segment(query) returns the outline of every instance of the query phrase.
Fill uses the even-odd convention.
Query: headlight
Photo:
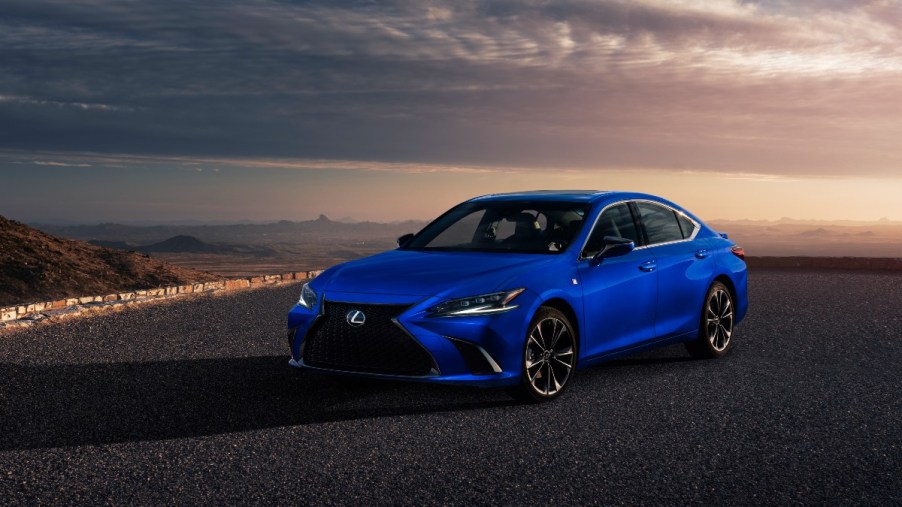
[[[310,287],[308,283],[305,283],[302,288],[300,297],[298,301],[298,304],[306,308],[311,309],[317,300],[317,296],[314,290]]]
[[[432,317],[463,316],[494,314],[513,310],[519,306],[509,304],[526,289],[521,288],[514,290],[451,300],[443,302],[428,309],[427,314]]]

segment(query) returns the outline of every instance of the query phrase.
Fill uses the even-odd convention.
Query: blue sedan
[[[571,382],[575,370],[652,347],[684,342],[690,354],[702,358],[718,358],[731,350],[735,328],[747,312],[747,273],[743,249],[684,209],[660,197],[637,193],[588,191],[543,191],[479,196],[450,209],[419,232],[400,237],[398,249],[334,266],[302,287],[300,298],[288,315],[291,366],[333,373],[393,379],[504,387],[519,400],[542,401],[559,396]]]

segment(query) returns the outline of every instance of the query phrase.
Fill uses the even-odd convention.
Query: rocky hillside
[[[173,266],[139,253],[115,250],[78,241],[58,238],[0,216],[0,305],[96,294],[102,294],[125,290],[134,290],[159,286],[185,284],[213,280],[218,277],[208,273]]]

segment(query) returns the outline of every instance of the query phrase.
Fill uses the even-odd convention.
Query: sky
[[[902,219],[902,15],[902,1],[713,1],[649,0],[621,1],[466,1],[392,0],[376,2],[242,0],[227,2],[187,1],[0,0],[0,214],[23,221],[126,222],[301,220],[319,216],[376,220],[428,219],[469,196],[525,189],[584,188],[646,191],[670,198],[706,219]]]

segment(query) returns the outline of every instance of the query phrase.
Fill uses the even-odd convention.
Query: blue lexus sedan
[[[641,193],[590,191],[539,191],[481,196],[454,207],[415,234],[401,236],[398,249],[334,266],[303,286],[299,300],[288,315],[291,366],[328,372],[381,378],[502,387],[519,400],[540,401],[558,397],[572,381],[575,370],[666,343],[684,342],[691,356],[716,359],[730,351],[736,327],[747,311],[747,273],[743,250],[725,235],[714,231],[694,215],[666,199]]]

